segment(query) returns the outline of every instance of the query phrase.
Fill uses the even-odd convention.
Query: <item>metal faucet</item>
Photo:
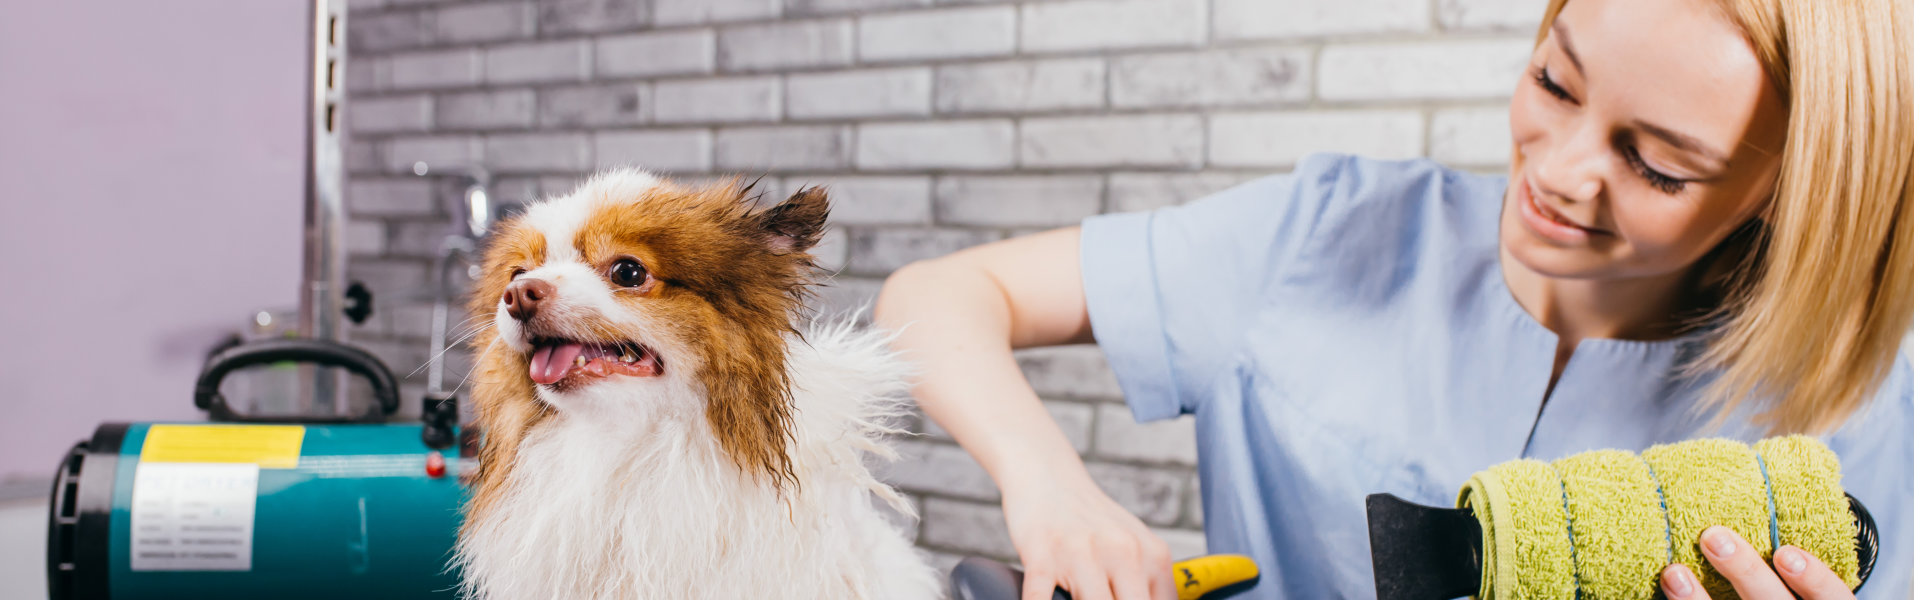
[[[491,226],[496,216],[496,208],[489,190],[491,175],[484,167],[465,165],[433,167],[424,162],[416,162],[413,171],[419,177],[453,177],[461,183],[460,193],[444,202],[457,225],[442,241],[435,256],[432,274],[434,306],[430,331],[430,349],[427,370],[427,390],[423,399],[423,419],[427,424],[422,435],[428,446],[443,449],[454,442],[452,430],[459,417],[457,393],[444,385],[448,324],[453,286],[448,281],[448,270],[456,264],[466,264],[465,276],[471,281],[479,276],[479,243]]]

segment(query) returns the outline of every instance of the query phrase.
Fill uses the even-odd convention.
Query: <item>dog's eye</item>
[[[638,261],[628,258],[623,258],[610,265],[608,276],[612,282],[623,287],[636,287],[642,285],[647,280],[647,273],[645,269]]]
[[[527,270],[523,268],[516,267],[511,270],[510,275],[510,280],[516,279],[520,276],[527,272]]]

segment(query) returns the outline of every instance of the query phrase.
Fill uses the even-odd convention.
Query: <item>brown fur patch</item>
[[[803,252],[816,238],[826,210],[824,195],[817,192],[802,202],[789,201],[762,212],[752,212],[743,189],[727,184],[700,189],[659,193],[640,202],[614,202],[597,209],[578,233],[577,243],[588,263],[602,270],[623,255],[638,258],[661,283],[644,297],[615,296],[623,302],[679,326],[676,337],[695,349],[702,359],[695,374],[706,390],[708,421],[722,446],[741,469],[779,481],[796,481],[785,449],[790,441],[790,396],[784,338],[800,305],[812,257]],[[822,217],[808,229],[804,223],[780,216],[814,213]],[[786,231],[770,230],[775,223]]]
[[[516,459],[520,443],[531,429],[548,415],[547,407],[533,396],[528,358],[498,342],[498,333],[487,317],[484,331],[472,338],[476,357],[472,399],[478,425],[485,436],[481,449],[469,515],[489,512],[503,494],[506,475]],[[531,269],[544,260],[546,253],[545,237],[520,219],[505,222],[489,242],[482,268],[483,272],[469,303],[469,315],[495,315],[501,298],[516,269]]]

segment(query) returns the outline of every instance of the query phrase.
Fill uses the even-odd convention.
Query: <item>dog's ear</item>
[[[817,185],[799,191],[781,203],[760,213],[758,217],[763,238],[768,247],[776,254],[789,254],[806,251],[818,243],[828,215],[829,205],[825,189]]]

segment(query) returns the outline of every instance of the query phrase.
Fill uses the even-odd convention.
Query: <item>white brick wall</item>
[[[851,128],[838,125],[722,128],[717,139],[716,155],[717,167],[722,170],[748,172],[846,169],[851,163]]]
[[[524,129],[533,124],[536,94],[531,89],[510,89],[499,91],[471,92],[441,95],[436,106],[437,125],[444,129],[460,130],[469,129]]]
[[[786,0],[786,10],[788,15],[833,14],[899,8],[926,7],[935,4],[937,0]]]
[[[1452,164],[1474,166],[1503,166],[1507,163],[1512,147],[1508,112],[1503,108],[1460,108],[1456,109],[1441,109],[1434,112],[1431,123],[1429,154],[1437,160]]]
[[[1531,51],[1530,40],[1474,40],[1460,41],[1373,43],[1329,46],[1322,51],[1318,68],[1320,97],[1329,100],[1500,99],[1511,93]]]
[[[724,70],[760,70],[847,65],[853,61],[853,25],[850,20],[833,20],[801,21],[762,25],[738,26],[723,30],[719,39],[719,63]]]
[[[481,146],[477,138],[465,136],[426,136],[420,137],[392,138],[382,149],[386,170],[396,173],[411,173],[416,162],[425,162],[431,165],[453,165],[478,164],[481,160]]]
[[[626,132],[604,132],[593,135],[594,157],[598,168],[633,166],[655,171],[672,172],[703,172],[712,169],[713,142],[711,133],[702,129]]]
[[[355,110],[347,115],[348,129],[354,133],[381,133],[422,132],[431,129],[433,122],[433,97],[424,95],[416,95],[372,99],[355,105]]]
[[[648,20],[648,3],[641,0],[546,0],[536,3],[540,6],[539,27],[540,33],[551,36],[570,34],[625,30],[645,25]]]
[[[1101,404],[1096,415],[1094,449],[1096,453],[1113,458],[1157,464],[1196,464],[1197,450],[1191,416],[1142,424],[1135,422],[1129,409],[1120,404]]]
[[[725,78],[663,81],[654,84],[654,120],[661,123],[763,121],[776,121],[780,116],[781,80],[773,75]]]
[[[642,83],[563,87],[540,90],[538,100],[538,118],[540,126],[548,128],[567,128],[587,126],[615,126],[645,123],[651,113],[652,101],[652,86]]]
[[[1016,11],[1013,6],[985,6],[893,13],[863,17],[859,21],[860,58],[865,61],[891,61],[1010,55],[1014,52]]]
[[[536,30],[535,11],[532,4],[521,2],[503,3],[445,7],[433,12],[436,40],[448,43],[463,43],[492,42],[533,37]]]
[[[936,104],[940,113],[993,112],[1043,112],[1101,107],[1105,99],[1106,64],[1098,59],[1033,60],[951,65],[939,67]]]
[[[1164,107],[1279,104],[1305,102],[1310,96],[1311,48],[1297,47],[1238,49],[1222,51],[1147,54],[1113,59],[1111,98],[1115,107]]]
[[[786,83],[786,116],[793,119],[808,119],[907,116],[925,116],[931,112],[932,73],[930,68],[914,67],[796,74],[788,76]]]
[[[432,249],[446,223],[435,182],[411,175],[413,163],[482,165],[495,171],[494,196],[511,203],[567,192],[595,169],[633,165],[693,181],[760,176],[769,198],[823,184],[834,202],[829,228],[815,254],[833,276],[818,296],[822,311],[869,307],[887,274],[907,263],[1109,212],[1146,210],[1183,203],[1255,178],[1285,172],[1308,153],[1349,152],[1378,158],[1425,157],[1475,171],[1499,171],[1509,158],[1505,100],[1519,82],[1543,0],[369,0],[351,5],[346,105],[350,276],[373,286],[379,304],[373,321],[351,333],[405,374],[423,362],[428,309],[420,300]],[[1204,548],[1191,420],[1135,424],[1098,347],[1021,350],[1016,359],[1052,417],[1104,488],[1185,557]],[[900,442],[905,459],[883,472],[915,499],[925,518],[907,526],[939,565],[968,554],[1014,559],[991,479],[937,424],[915,417],[917,436]],[[403,382],[415,397],[423,381],[417,373]]]
[[[487,82],[494,85],[559,81],[580,81],[588,78],[592,70],[591,45],[584,41],[564,41],[558,42],[495,47],[488,50],[485,56]]]
[[[655,25],[664,26],[759,19],[777,16],[780,12],[781,0],[655,0]]]
[[[1218,114],[1211,119],[1209,156],[1213,165],[1227,167],[1288,167],[1304,156],[1318,152],[1343,152],[1382,158],[1407,158],[1421,155],[1421,115],[1415,111],[1395,110],[1342,111],[1261,112]]]
[[[359,178],[346,185],[345,198],[351,208],[350,213],[357,216],[417,217],[432,215],[435,211],[429,180],[410,176],[405,178]]]
[[[879,170],[912,169],[991,169],[1012,167],[1014,160],[1014,135],[1012,122],[1007,120],[949,120],[947,121],[861,124],[858,131],[857,166],[862,169]]]
[[[1022,5],[1020,41],[1024,50],[1033,52],[1199,45],[1205,39],[1207,6],[1205,0],[1072,0],[1060,2]]]
[[[901,440],[894,445],[900,451],[902,460],[882,468],[885,477],[906,491],[942,493],[980,501],[997,501],[1000,493],[988,473],[962,449],[955,445],[918,440]]]
[[[1095,175],[1021,175],[1017,176],[951,176],[939,178],[934,191],[935,213],[940,222],[961,225],[1006,227],[1055,227],[1071,225],[1100,212],[1102,179]]]
[[[480,54],[475,49],[456,50],[416,53],[390,56],[384,59],[385,85],[395,89],[422,89],[466,86],[477,84],[482,77]]]
[[[710,30],[687,30],[599,38],[595,42],[595,69],[598,76],[610,78],[689,74],[711,72],[715,64],[715,34]]]
[[[854,176],[831,178],[809,177],[789,177],[783,183],[783,189],[790,191],[816,185],[827,187],[832,203],[830,221],[846,225],[923,225],[932,223],[932,179],[925,176]]]
[[[487,164],[501,172],[552,171],[577,172],[592,168],[587,134],[558,134],[537,133],[533,134],[511,134],[486,137],[485,150]]]
[[[1526,32],[1531,32],[1539,26],[1546,4],[1545,0],[1439,0],[1436,7],[1440,24],[1447,29],[1470,30],[1476,29]]]
[[[854,274],[882,274],[890,272],[913,261],[941,256],[968,247],[1000,239],[998,235],[985,231],[966,229],[882,228],[871,228],[850,233],[852,251],[847,269]]]
[[[1158,166],[1165,167],[1196,167],[1201,165],[1204,134],[1202,118],[1196,115],[1121,115],[1029,119],[1022,122],[1020,132],[1020,161],[1023,166],[1042,167]]]
[[[1431,0],[1345,0],[1330,2],[1322,0],[1219,0],[1215,3],[1214,34],[1222,39],[1278,38],[1331,36],[1349,34],[1408,33],[1426,30],[1429,26]]]

